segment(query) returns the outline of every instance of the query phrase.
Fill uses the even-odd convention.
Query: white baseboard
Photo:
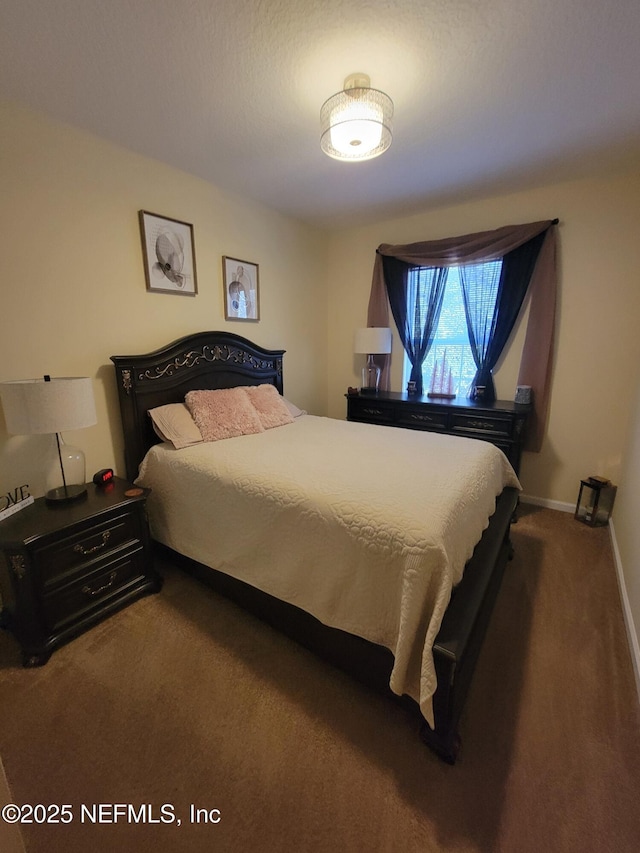
[[[640,646],[636,629],[626,588],[622,564],[616,538],[613,519],[609,519],[609,528],[621,599],[625,623],[634,672],[638,696],[640,701]]]
[[[575,504],[541,498],[533,496],[522,494],[519,499],[522,503],[540,506],[561,511],[575,513]]]

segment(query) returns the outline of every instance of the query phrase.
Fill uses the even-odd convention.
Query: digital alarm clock
[[[105,485],[109,483],[113,480],[114,474],[113,470],[110,468],[106,468],[100,470],[93,475],[93,483],[100,486]]]

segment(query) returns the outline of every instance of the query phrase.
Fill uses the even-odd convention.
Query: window
[[[461,280],[464,279],[473,309],[472,321],[481,347],[493,324],[502,260],[449,268],[439,321],[432,345],[423,364],[422,372],[425,394],[429,389],[436,359],[440,361],[446,356],[447,367],[451,369],[454,393],[458,396],[466,396],[476,373],[476,367],[470,346]],[[416,306],[416,283],[423,268],[416,268],[409,273],[408,287],[409,311],[414,317],[417,306],[419,317],[426,317],[426,305]],[[403,383],[404,388],[411,372],[411,365],[405,352]]]

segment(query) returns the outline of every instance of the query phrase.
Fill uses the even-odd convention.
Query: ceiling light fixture
[[[321,148],[329,156],[335,159],[357,162],[371,159],[380,155],[390,147],[392,140],[393,103],[390,97],[383,92],[370,87],[369,75],[358,73],[345,78],[344,90],[330,97],[321,107]]]

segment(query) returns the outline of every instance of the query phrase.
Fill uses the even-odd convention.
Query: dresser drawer
[[[483,434],[488,436],[510,438],[512,433],[513,420],[508,417],[504,417],[482,414],[453,414],[451,422],[451,431],[455,433],[474,434]]]
[[[433,410],[429,411],[425,407],[413,406],[405,406],[397,408],[396,415],[396,425],[403,427],[412,427],[418,429],[433,431],[447,431],[448,416],[446,412]]]
[[[361,420],[368,423],[391,424],[394,422],[394,406],[387,404],[378,402],[374,399],[368,400],[361,398],[349,400],[348,417],[352,420]]]
[[[110,517],[102,522],[77,529],[72,534],[49,545],[36,550],[34,554],[34,564],[37,570],[37,579],[46,590],[61,583],[71,575],[77,574],[87,564],[106,555],[110,552],[129,542],[140,539],[141,535],[139,516],[130,511]]]
[[[132,583],[143,578],[145,573],[144,549],[140,547],[127,551],[114,559],[106,563],[102,561],[99,568],[81,579],[62,586],[42,598],[43,620],[48,630],[53,631],[64,628],[68,624],[77,620],[95,608],[101,609],[107,600],[117,596]]]

